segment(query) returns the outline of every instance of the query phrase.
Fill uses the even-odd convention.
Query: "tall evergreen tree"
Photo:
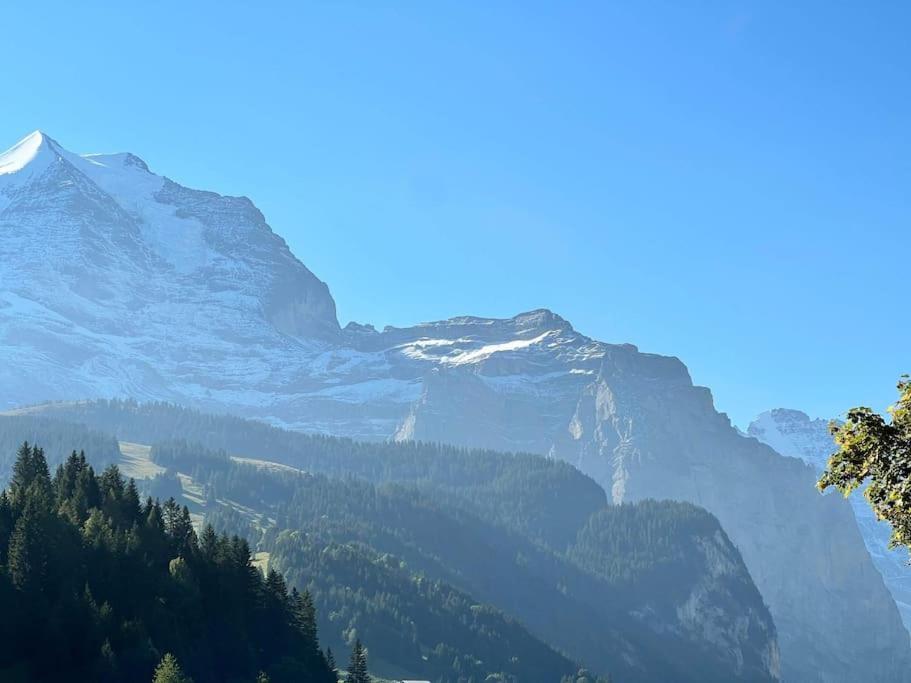
[[[184,674],[175,657],[171,653],[166,653],[161,660],[155,672],[152,683],[192,683],[192,679],[188,677]]]
[[[202,557],[208,561],[214,562],[216,558],[218,549],[218,538],[211,524],[206,524],[200,537],[199,542],[199,546]]]
[[[326,661],[327,667],[332,676],[334,676],[337,680],[337,672],[338,674],[337,664],[333,653],[331,647],[327,647],[326,654]]]
[[[26,441],[18,451],[9,488],[9,495],[14,506],[20,510],[24,507],[28,490],[34,487],[38,496],[44,504],[51,506],[52,490],[50,475],[44,451],[36,446],[30,446]]]
[[[352,650],[346,679],[346,683],[371,683],[367,665],[367,653],[365,648],[358,637]]]
[[[17,521],[9,542],[7,566],[10,579],[14,587],[23,592],[32,593],[40,591],[48,572],[48,548],[46,544],[47,539],[42,538],[43,527],[41,515],[29,504]]]
[[[290,602],[295,624],[307,643],[309,647],[317,648],[317,635],[316,611],[310,592],[306,591],[302,594],[294,587],[291,592]]]

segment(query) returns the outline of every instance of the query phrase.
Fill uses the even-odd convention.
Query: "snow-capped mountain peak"
[[[40,130],[36,130],[24,138],[0,155],[0,176],[14,174],[21,171],[34,161],[48,160],[55,152],[53,141]]]
[[[767,444],[783,455],[801,459],[820,469],[824,468],[834,448],[833,440],[829,433],[827,420],[810,418],[807,414],[799,410],[782,408],[762,412],[748,427],[748,434]]]
[[[10,204],[13,196],[19,188],[28,184],[33,179],[43,174],[52,164],[60,159],[60,148],[51,138],[39,130],[36,130],[5,151],[0,154],[0,211]]]
[[[243,383],[270,373],[251,360],[250,348],[280,348],[292,343],[305,346],[340,334],[329,289],[298,261],[281,238],[275,235],[249,200],[189,189],[149,171],[145,163],[130,153],[81,156],[70,152],[43,132],[35,131],[0,156],[0,297],[0,356],[7,362],[0,375],[10,397],[30,384],[44,396],[109,393],[117,396],[143,385],[142,394],[177,397],[159,375],[167,367],[186,378],[207,375],[191,369],[190,358],[222,365],[220,384]],[[177,329],[183,339],[179,345],[173,343]],[[191,381],[198,391],[207,383]]]
[[[50,136],[41,130],[35,130],[8,149],[0,154],[0,176],[15,174],[24,170],[33,170],[36,165],[43,168],[51,161],[62,158],[79,166],[81,160],[93,165],[110,168],[137,167],[148,172],[148,168],[144,161],[130,153],[74,155],[66,150]]]

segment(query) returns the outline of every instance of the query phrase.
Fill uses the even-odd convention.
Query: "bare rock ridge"
[[[570,461],[601,483],[616,502],[657,496],[693,502],[715,514],[740,551],[775,620],[780,637],[782,678],[792,682],[911,681],[911,647],[897,608],[868,555],[848,504],[815,491],[813,468],[738,433],[714,408],[709,390],[694,386],[681,361],[589,339],[556,314],[540,309],[505,320],[464,317],[399,329],[352,325],[340,330],[329,289],[298,261],[249,200],[189,189],[155,174],[131,154],[75,156],[40,132],[0,156],[0,381],[4,406],[79,398],[128,397],[165,400],[263,419],[285,427],[369,439],[424,439],[546,454]]]

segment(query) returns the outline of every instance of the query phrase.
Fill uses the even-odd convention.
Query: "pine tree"
[[[138,489],[134,479],[130,478],[124,493],[123,506],[123,511],[128,522],[138,521],[141,514],[141,504]]]
[[[183,672],[174,656],[167,652],[162,658],[155,671],[152,683],[192,683],[192,679],[186,676]]]
[[[52,499],[52,489],[50,476],[44,451],[36,446],[30,446],[26,441],[18,451],[17,457],[9,487],[9,494],[13,506],[19,510],[24,509],[26,498],[30,489],[35,489],[37,498],[38,496],[50,510]]]
[[[267,592],[277,605],[281,606],[285,606],[288,600],[287,586],[282,575],[277,572],[273,569],[269,569],[265,584],[265,588]]]
[[[101,476],[100,487],[106,508],[112,513],[116,513],[116,508],[124,497],[125,491],[125,486],[123,478],[117,466],[113,464],[106,467]]]
[[[316,618],[316,611],[310,592],[306,591],[302,594],[298,592],[294,587],[291,592],[290,603],[295,624],[307,643],[315,652],[318,647],[318,636]]]
[[[289,595],[284,577],[272,571],[267,582],[251,562],[249,543],[238,537],[217,536],[210,526],[204,530],[199,548],[187,508],[170,501],[167,518],[159,502],[149,499],[141,506],[134,481],[126,482],[113,466],[97,477],[82,454],[71,453],[51,481],[42,449],[28,444],[20,448],[15,471],[15,505],[10,492],[0,492],[0,600],[7,624],[0,639],[0,671],[12,661],[28,680],[58,680],[62,670],[72,679],[110,683],[150,679],[153,664],[173,643],[183,643],[180,660],[199,681],[254,681],[261,670],[278,680],[336,683],[317,642],[306,637],[315,627],[309,596]],[[153,683],[189,683],[174,655],[166,654],[155,669]],[[263,672],[258,681],[269,681]]]
[[[18,449],[16,460],[14,464],[11,479],[9,485],[9,495],[14,506],[18,507],[22,506],[25,493],[33,478],[32,463],[32,450],[30,445],[27,441]]]
[[[17,486],[15,496],[19,514],[10,537],[7,555],[7,570],[13,586],[24,592],[40,590],[44,587],[49,569],[50,549],[55,539],[51,538],[52,493],[50,478],[43,451],[36,447],[30,447],[26,444],[20,449],[15,475]]]
[[[171,543],[173,554],[188,557],[197,549],[197,540],[188,508],[184,506],[180,506],[173,497],[167,500],[163,508],[164,524]]]
[[[203,558],[210,562],[215,562],[217,556],[218,546],[218,538],[213,528],[210,524],[206,524],[199,540],[199,546]]]
[[[42,542],[40,521],[38,517],[31,509],[27,509],[17,521],[9,542],[7,565],[9,576],[13,586],[22,591],[28,592],[39,589],[43,582],[47,572],[47,548]]]
[[[368,672],[367,663],[367,655],[366,650],[360,640],[361,639],[357,639],[351,653],[350,661],[346,679],[346,683],[372,683]]]

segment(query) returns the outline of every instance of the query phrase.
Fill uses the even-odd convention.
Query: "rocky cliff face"
[[[812,469],[736,432],[713,407],[709,390],[694,386],[680,361],[588,339],[551,311],[533,311],[505,321],[466,317],[401,329],[352,325],[340,330],[327,287],[298,262],[249,201],[188,189],[154,174],[132,154],[76,157],[39,132],[0,157],[0,399],[6,407],[48,400],[102,397],[161,399],[254,417],[297,429],[369,439],[425,439],[547,454],[568,460],[600,482],[616,502],[660,496],[698,503],[715,514],[740,550],[779,627],[784,679],[792,681],[905,681],[911,668],[911,650],[894,604],[866,554],[849,508],[835,497],[816,494]]]
[[[749,425],[748,433],[773,448],[781,454],[801,459],[811,465],[817,474],[821,473],[835,447],[826,419],[811,419],[801,411],[785,409],[775,409],[762,414]],[[888,523],[877,520],[871,508],[863,496],[863,491],[856,491],[849,499],[856,520],[869,554],[896,602],[906,628],[911,629],[911,567],[908,562],[908,552],[903,549],[889,549],[891,529]]]
[[[598,360],[591,358],[574,375],[584,379],[573,400],[562,401],[557,391],[538,398],[538,419],[528,420],[530,410],[522,407],[536,392],[526,392],[517,399],[494,391],[484,377],[432,379],[407,419],[407,436],[503,447],[519,433],[526,437],[513,445],[566,459],[603,484],[616,502],[656,498],[683,500],[701,505],[716,515],[740,551],[779,628],[783,681],[907,680],[908,642],[897,609],[867,554],[849,507],[838,496],[822,496],[815,491],[815,470],[798,460],[781,456],[757,440],[741,436],[713,406],[709,391],[692,385],[685,367],[676,359],[639,353],[634,347],[602,345]],[[488,422],[504,426],[493,438],[487,438]]]

